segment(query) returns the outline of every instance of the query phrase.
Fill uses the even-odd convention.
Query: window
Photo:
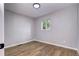
[[[50,20],[48,19],[41,22],[41,29],[44,30],[49,30],[50,28]]]

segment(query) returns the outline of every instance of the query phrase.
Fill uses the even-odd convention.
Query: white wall
[[[56,44],[64,45],[70,47],[77,48],[77,6],[71,6],[66,8],[65,8],[61,10],[59,10],[55,12],[50,15],[42,17],[36,20],[36,34],[35,35],[36,39],[41,40],[39,41],[44,41],[52,43],[58,43]],[[51,26],[51,29],[47,31],[43,30],[41,30],[41,21],[46,20],[44,19],[48,19],[49,17],[50,19],[51,24],[50,22]]]
[[[4,33],[4,23],[3,16],[4,18],[3,13],[3,4],[0,4],[0,43],[3,43],[4,42],[3,38],[4,34],[3,31]]]
[[[78,26],[77,24],[78,28],[78,38],[77,43],[78,41],[77,47],[78,45],[78,51],[79,49],[79,3],[78,5]]]
[[[4,43],[4,20],[3,17],[4,19],[3,13],[4,15],[4,9],[3,4],[0,4],[0,44],[3,43]],[[4,55],[4,49],[0,49],[0,56],[3,55]]]
[[[5,21],[4,19],[5,25],[5,46],[8,47],[22,43],[27,42],[31,40],[33,36],[32,35],[32,31],[33,33],[32,28],[33,23],[32,19],[25,17],[21,15],[21,16],[11,12],[5,10]]]

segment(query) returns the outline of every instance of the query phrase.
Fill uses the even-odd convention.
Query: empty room
[[[79,56],[79,17],[78,19],[79,15],[78,16],[79,12],[79,4],[77,3],[5,3],[4,6],[4,33],[5,49],[5,55],[8,56]]]

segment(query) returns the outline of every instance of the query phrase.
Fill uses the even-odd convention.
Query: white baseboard
[[[4,56],[4,49],[0,49],[0,56]]]
[[[61,47],[71,49],[78,51],[79,51],[77,48],[74,48],[63,45],[55,43],[52,43],[44,41],[38,40],[34,40],[37,41],[49,44]]]
[[[45,43],[57,46],[70,49],[76,50],[79,54],[79,50],[76,48],[74,48],[67,46],[55,43],[52,43],[44,41],[34,39],[32,40],[26,41],[21,43],[13,44],[5,47],[3,48],[7,48],[15,46],[26,43],[33,41],[36,41]]]
[[[7,48],[15,46],[26,43],[33,41],[34,40],[31,40],[23,42],[15,44],[14,44],[7,46],[3,47],[6,48]]]

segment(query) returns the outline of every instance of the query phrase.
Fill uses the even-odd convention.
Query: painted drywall
[[[33,27],[32,29],[33,24],[33,20],[24,16],[18,14],[5,10],[4,14],[5,12],[5,18],[4,22],[5,28],[5,47],[8,47],[22,43],[27,42],[31,40],[33,36],[32,35],[33,29],[32,31]]]
[[[35,18],[41,16],[45,15],[59,9],[62,8],[69,6],[74,5],[74,3],[40,3],[41,6],[38,10],[34,8],[33,9],[33,5],[32,7],[33,3],[18,3],[20,4],[16,3],[10,4],[9,3],[5,3],[5,8],[11,11],[25,15],[29,17]]]
[[[79,51],[79,4],[77,4],[78,8],[77,11],[78,9],[78,14],[77,12],[78,18],[78,26],[77,24],[78,28],[78,40],[77,41],[78,45],[77,43],[78,49]]]
[[[77,48],[77,6],[75,5],[73,6],[71,6],[60,10],[56,11],[50,15],[45,16],[40,18],[36,20],[36,31],[35,35],[36,39],[35,37],[36,41],[38,39],[40,41],[46,41],[46,42],[58,44],[63,45],[74,48]],[[50,23],[51,29],[46,31],[47,30],[41,30],[41,21],[46,20],[46,19],[50,19]]]
[[[3,43],[4,42],[3,38],[4,34],[4,21],[3,16],[4,18],[3,13],[3,4],[0,4],[0,43]]]
[[[0,5],[0,44],[3,43],[4,43],[4,15],[3,17],[4,11],[4,7],[3,6],[5,5],[1,4]],[[0,56],[3,56],[4,54],[4,49],[0,49]]]

